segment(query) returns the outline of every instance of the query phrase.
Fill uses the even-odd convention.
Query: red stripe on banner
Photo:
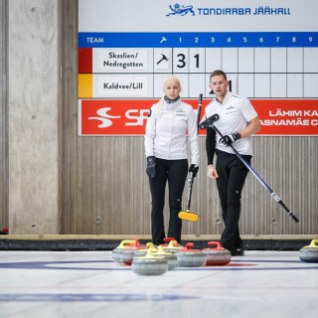
[[[93,57],[93,53],[92,48],[79,48],[78,51],[78,73],[92,73]]]
[[[81,135],[144,135],[147,116],[150,107],[159,100],[148,99],[150,100],[80,100],[79,103],[80,110],[79,123]],[[318,100],[302,100],[250,100],[259,115],[262,124],[262,128],[258,135],[318,135]],[[198,105],[198,100],[184,100],[196,109]],[[205,107],[211,100],[204,100],[202,104],[202,109],[201,116],[203,116]],[[199,135],[205,135],[205,129]]]

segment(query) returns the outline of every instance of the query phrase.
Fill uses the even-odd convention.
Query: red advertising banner
[[[144,135],[147,116],[151,106],[159,100],[149,99],[147,100],[79,100],[79,135],[95,136],[120,135],[134,135],[132,136]],[[299,100],[256,100],[250,99],[260,117],[262,128],[258,135],[318,135],[318,100],[303,99]],[[193,99],[184,101],[190,103],[196,109],[198,104],[198,100]],[[211,100],[203,100],[201,116],[204,114],[204,108]],[[204,135],[206,131],[200,131],[200,135]]]
[[[300,100],[251,100],[251,101],[257,112],[261,120],[262,128],[258,135],[318,135],[318,100],[312,100],[302,99]]]

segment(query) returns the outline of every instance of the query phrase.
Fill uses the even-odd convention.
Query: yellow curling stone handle
[[[313,248],[318,248],[318,239],[313,239],[310,244],[309,246],[306,247]]]

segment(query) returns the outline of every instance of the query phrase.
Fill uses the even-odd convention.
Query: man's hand
[[[235,134],[226,135],[221,138],[220,138],[219,142],[223,143],[224,145],[229,146],[237,140],[241,138],[241,137],[240,133],[233,133]]]
[[[216,169],[213,165],[208,165],[208,167],[207,176],[212,179],[215,179],[219,177]]]

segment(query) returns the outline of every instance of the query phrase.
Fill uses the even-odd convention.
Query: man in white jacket
[[[222,215],[225,226],[221,236],[221,242],[224,247],[231,251],[232,255],[244,255],[243,246],[239,231],[239,222],[241,203],[241,193],[244,185],[248,170],[236,155],[230,145],[232,145],[249,164],[253,155],[251,135],[256,133],[261,127],[258,115],[249,100],[234,94],[228,91],[228,83],[226,74],[220,70],[216,70],[210,76],[210,88],[214,91],[215,97],[206,108],[203,121],[216,113],[220,118],[213,124],[222,133],[223,137],[217,136],[213,127],[207,127],[207,134],[206,145],[208,165],[208,177],[216,180],[222,208]],[[215,152],[217,156],[216,165],[212,164]]]
[[[191,158],[191,165],[189,171],[197,173],[199,168],[199,152],[196,116],[192,106],[181,101],[180,96],[181,87],[180,82],[174,75],[165,80],[163,90],[165,95],[160,101],[152,106],[149,112],[146,126],[145,139],[145,153],[147,161],[147,167],[146,171],[149,177],[150,188],[152,199],[151,222],[152,240],[155,245],[163,244],[166,236],[164,225],[164,218],[163,213],[165,198],[165,189],[167,181],[169,186],[169,199],[170,215],[168,233],[168,237],[174,237],[179,243],[181,240],[182,220],[177,216],[181,209],[183,191],[188,172],[188,143],[190,144]]]

